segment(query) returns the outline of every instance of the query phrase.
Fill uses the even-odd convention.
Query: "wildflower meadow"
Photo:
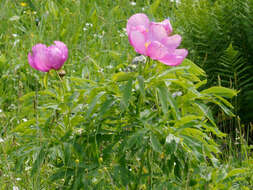
[[[253,190],[253,45],[253,5],[252,0],[65,0],[0,0],[0,190],[90,190],[231,190]]]

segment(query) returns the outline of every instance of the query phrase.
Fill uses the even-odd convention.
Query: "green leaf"
[[[114,80],[112,81],[118,82],[127,81],[131,79],[135,79],[135,73],[128,73],[124,72],[121,72],[114,74],[112,78]]]
[[[206,75],[205,71],[190,60],[188,59],[184,59],[184,60],[181,65],[184,66],[190,66],[189,70],[188,71],[193,74],[199,76],[207,77],[206,76]]]
[[[224,178],[226,179],[233,176],[241,174],[243,174],[248,170],[245,168],[236,168],[232,170],[227,174],[228,175]]]
[[[87,117],[89,117],[93,110],[95,106],[99,100],[105,93],[103,90],[102,92],[101,92],[94,97],[88,107],[88,110],[86,114],[87,114]]]
[[[123,90],[123,102],[125,107],[127,107],[129,102],[129,100],[131,96],[132,92],[132,80],[128,80],[128,81],[124,87]]]
[[[111,108],[114,103],[114,99],[112,98],[107,98],[105,102],[102,104],[99,114],[101,117],[107,112],[107,110]]]
[[[33,92],[28,93],[22,96],[22,98],[21,96],[19,100],[21,101],[25,101],[29,99],[30,101],[30,99],[34,99],[35,95],[35,94],[34,90]]]
[[[63,143],[64,149],[64,159],[65,165],[68,165],[71,157],[71,147],[69,143]]]
[[[11,131],[14,132],[23,132],[29,127],[31,127],[29,126],[36,123],[36,119],[32,119],[30,120],[29,120],[20,124]]]
[[[154,151],[161,153],[162,151],[162,147],[159,141],[154,134],[151,133],[150,136],[151,147],[152,147]]]
[[[45,89],[47,89],[48,85],[48,72],[44,75],[43,82]]]
[[[181,118],[180,117],[180,114],[179,109],[176,103],[176,102],[170,93],[167,88],[164,84],[160,84],[156,87],[158,88],[158,93],[160,101],[161,101],[162,109],[165,115],[168,113],[168,103],[169,103],[175,114],[177,119]]]
[[[153,14],[155,14],[158,7],[159,7],[161,0],[155,0],[151,5],[149,11]]]
[[[36,174],[37,172],[41,166],[45,158],[46,154],[45,149],[44,151],[45,147],[46,146],[42,146],[38,155],[37,156],[37,157],[32,167],[31,175],[34,176],[35,172]]]
[[[139,143],[141,144],[143,141],[143,137],[146,133],[148,130],[146,129],[142,129],[138,131],[131,135],[132,136],[128,139],[127,144],[127,148],[130,149],[135,145]]]
[[[167,115],[168,111],[168,107],[167,94],[168,90],[162,86],[159,86],[158,89],[159,98],[161,102],[162,108],[164,114]]]
[[[216,125],[211,111],[209,107],[204,104],[199,102],[195,102],[194,104],[196,104],[204,114],[215,127],[216,127]]]
[[[139,84],[139,88],[141,93],[143,97],[145,97],[145,93],[144,80],[143,76],[138,76],[137,79]]]
[[[210,88],[209,88],[202,91],[200,92],[203,94],[210,94],[217,95],[227,98],[231,98],[237,95],[237,92],[235,90],[219,86],[215,86]]]

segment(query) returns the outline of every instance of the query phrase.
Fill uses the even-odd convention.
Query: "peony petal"
[[[135,30],[137,26],[141,26],[146,29],[148,28],[150,22],[148,17],[144,14],[142,13],[138,13],[134,15],[129,18],[127,24],[127,28],[126,26],[128,37],[129,35],[131,31],[131,30]]]
[[[56,46],[52,45],[53,46],[48,47],[48,51],[49,57],[48,57],[50,64],[50,65],[52,69],[56,69],[57,70],[61,68],[64,63],[66,59],[65,60],[65,56],[61,50]]]
[[[41,44],[36,44],[32,49],[32,56],[29,57],[34,59],[32,63],[34,67],[32,67],[43,72],[47,72],[51,69],[50,66],[48,58],[48,50],[46,46],[47,45]]]
[[[37,66],[35,64],[33,59],[34,59],[31,53],[28,53],[28,62],[32,68],[33,68],[37,70],[38,70]]]
[[[188,55],[188,51],[185,49],[176,49],[174,53],[175,55],[184,57],[184,58]]]
[[[170,35],[172,32],[173,31],[172,26],[169,20],[170,19],[167,19],[157,24],[161,24],[165,29],[167,33],[167,35]]]
[[[147,55],[151,57],[150,58],[157,60],[163,58],[168,52],[168,50],[164,45],[157,41],[153,41],[146,45],[147,47],[146,46],[147,50]]]
[[[161,43],[168,48],[169,51],[174,51],[180,44],[182,39],[180,35],[172,35],[174,36],[167,37],[161,40]]]
[[[161,59],[159,59],[159,61],[167,65],[174,66],[181,64],[183,60],[184,60],[188,53],[189,52],[185,49],[179,49],[175,50],[172,54],[168,54],[164,57]]]
[[[141,54],[146,55],[146,53],[147,55],[145,46],[146,40],[146,36],[142,33],[136,30],[135,31],[131,31],[129,36],[129,40],[133,47],[134,47],[135,51]]]
[[[157,41],[161,42],[162,40],[163,39],[168,37],[167,34],[167,33],[163,26],[159,24],[154,23],[152,22],[149,27],[148,30],[148,40],[153,41]]]
[[[68,56],[68,48],[67,47],[63,42],[59,41],[54,41],[55,45],[60,49],[63,55],[64,62],[67,60]]]

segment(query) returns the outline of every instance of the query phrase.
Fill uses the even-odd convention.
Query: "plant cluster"
[[[223,157],[226,148],[220,148],[219,142],[228,136],[219,130],[219,124],[212,111],[215,106],[223,116],[233,117],[233,101],[239,91],[230,88],[224,83],[215,83],[209,87],[210,78],[202,68],[185,57],[189,51],[189,58],[200,64],[201,57],[194,48],[178,49],[182,37],[172,32],[172,25],[178,10],[191,2],[193,6],[197,5],[189,0],[167,2],[162,0],[130,2],[126,0],[105,2],[103,6],[99,0],[64,0],[29,1],[21,2],[0,1],[0,18],[5,18],[0,24],[0,68],[0,94],[0,183],[0,189],[133,189],[176,189],[253,189],[253,161],[248,152],[248,146],[242,146],[237,157]],[[190,37],[183,32],[184,27],[188,28],[186,21],[173,29],[182,33],[184,47],[189,45]],[[160,10],[168,10],[172,18],[159,22],[150,21],[147,15],[159,18],[166,18]],[[229,52],[239,51],[230,46]],[[175,25],[180,24],[181,15]],[[135,54],[132,48],[142,56]],[[50,46],[44,44],[51,44],[54,40],[54,44]],[[11,25],[7,20],[16,24]],[[128,40],[133,47],[129,47]]]

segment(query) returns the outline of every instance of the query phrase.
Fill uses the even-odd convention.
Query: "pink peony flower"
[[[189,52],[185,49],[175,49],[180,45],[181,41],[181,35],[170,35],[172,32],[172,27],[169,20],[167,19],[161,22],[150,22],[148,17],[145,14],[139,13],[130,17],[127,23],[127,33],[130,44],[134,47],[135,51],[141,54],[148,56],[153,59],[161,62],[167,65],[175,66],[181,64],[181,63]]]
[[[67,59],[68,57],[68,49],[66,45],[62,42],[58,41],[54,41],[54,45],[52,45],[48,47],[46,45],[42,44],[36,44],[32,49],[32,53],[29,53],[28,56],[28,61],[31,67],[35,69],[43,72],[47,72],[52,69],[59,70]]]

